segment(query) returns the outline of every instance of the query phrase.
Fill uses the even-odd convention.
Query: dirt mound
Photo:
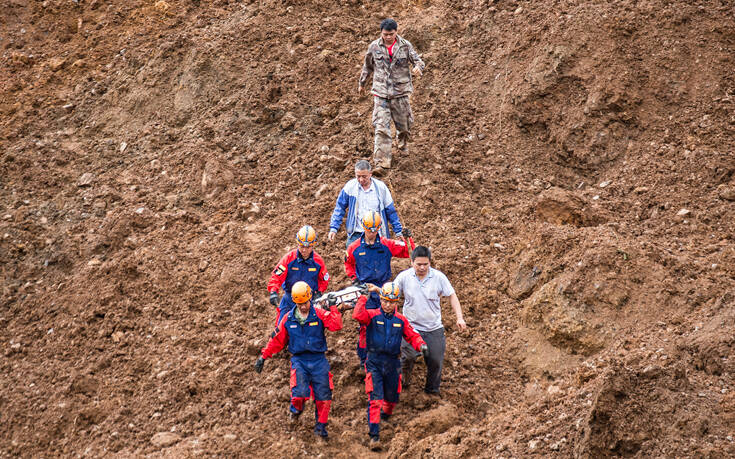
[[[735,11],[729,2],[602,2],[432,1],[372,2],[120,0],[11,0],[0,16],[0,397],[0,453],[10,456],[69,455],[233,456],[368,455],[364,389],[353,349],[357,327],[347,318],[345,330],[329,337],[329,358],[336,385],[328,444],[315,444],[309,418],[290,429],[284,427],[289,396],[287,359],[270,359],[259,376],[251,366],[275,319],[265,293],[266,278],[302,223],[313,224],[321,235],[317,250],[325,259],[335,287],[344,284],[342,243],[327,244],[324,237],[335,197],[358,159],[372,156],[371,102],[355,93],[361,57],[383,17],[392,16],[429,65],[411,100],[416,119],[410,155],[400,155],[387,177],[401,216],[418,241],[434,248],[436,266],[446,272],[460,295],[470,331],[458,331],[446,310],[447,351],[441,400],[425,399],[414,387],[405,392],[393,422],[383,430],[384,454],[392,456],[733,456],[735,421],[733,372],[735,265],[734,59]],[[407,267],[407,260],[396,260],[395,272]]]

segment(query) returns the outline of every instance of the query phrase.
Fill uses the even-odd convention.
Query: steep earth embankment
[[[735,10],[730,2],[432,1],[216,1],[10,0],[0,14],[0,407],[0,454],[4,456],[140,455],[175,457],[194,455],[366,455],[365,395],[353,347],[356,333],[352,322],[328,340],[336,388],[328,444],[315,444],[307,418],[293,430],[284,429],[288,396],[288,361],[275,357],[258,376],[251,366],[272,325],[273,311],[264,292],[267,276],[301,224],[314,224],[322,236],[319,247],[337,286],[343,284],[341,243],[323,242],[335,197],[357,159],[371,156],[370,101],[355,94],[361,57],[383,16],[393,16],[429,65],[412,99],[416,122],[411,150],[384,179],[391,186],[403,221],[436,253],[435,265],[447,273],[458,291],[471,329],[461,333],[446,310],[448,344],[442,400],[427,399],[413,387],[405,392],[395,421],[384,429],[385,451],[389,456],[586,457],[614,456],[722,457],[735,455],[734,337],[735,333],[735,78]]]

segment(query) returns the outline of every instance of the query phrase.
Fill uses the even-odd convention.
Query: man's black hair
[[[431,260],[431,252],[429,248],[425,246],[416,246],[414,250],[412,251],[411,256],[411,260],[413,261],[418,257],[425,257],[429,259],[430,262]]]
[[[385,18],[380,24],[380,29],[390,31],[397,30],[398,26],[397,22],[394,19],[390,18]]]

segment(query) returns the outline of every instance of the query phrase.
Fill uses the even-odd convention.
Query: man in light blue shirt
[[[438,395],[441,381],[441,375],[446,344],[440,304],[441,297],[448,297],[457,318],[457,325],[461,331],[466,329],[466,324],[463,318],[462,309],[454,289],[445,274],[438,270],[431,268],[431,253],[429,247],[417,246],[411,254],[412,267],[402,272],[395,278],[394,283],[398,284],[404,295],[403,315],[407,318],[412,327],[420,334],[429,347],[429,356],[426,360],[427,372],[426,383],[424,389],[426,393]],[[415,361],[419,354],[404,342],[401,348],[403,373],[402,380],[404,386],[408,387]]]
[[[389,189],[383,182],[372,177],[372,169],[370,163],[365,160],[359,160],[355,166],[355,178],[347,182],[338,196],[330,222],[330,229],[327,238],[330,242],[334,240],[339,229],[346,215],[345,227],[347,232],[346,247],[361,237],[364,232],[362,225],[362,217],[372,211],[378,212],[381,216],[382,222],[379,232],[380,236],[389,238],[388,225],[392,227],[395,237],[404,241],[402,233],[403,229]]]

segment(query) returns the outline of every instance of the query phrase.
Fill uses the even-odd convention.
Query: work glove
[[[368,283],[360,283],[358,282],[352,285],[359,288],[360,289],[359,291],[361,295],[364,295],[369,296],[370,294],[369,288],[367,284]]]
[[[269,299],[270,303],[274,306],[278,306],[279,302],[278,292],[271,292],[270,295]]]
[[[260,374],[262,372],[265,361],[265,359],[261,356],[259,356],[254,366],[255,368],[256,373]]]
[[[327,295],[327,304],[331,309],[331,307],[336,305],[337,303],[337,298],[333,293],[332,295],[331,293]]]
[[[403,228],[402,235],[407,238],[413,237],[412,236],[412,232],[407,228]]]
[[[422,355],[425,360],[428,359],[429,355],[429,349],[427,345],[426,344],[422,344],[420,347],[420,351]]]
[[[362,283],[359,279],[355,278],[356,279],[352,279],[352,286],[358,286],[358,287],[362,285]]]

